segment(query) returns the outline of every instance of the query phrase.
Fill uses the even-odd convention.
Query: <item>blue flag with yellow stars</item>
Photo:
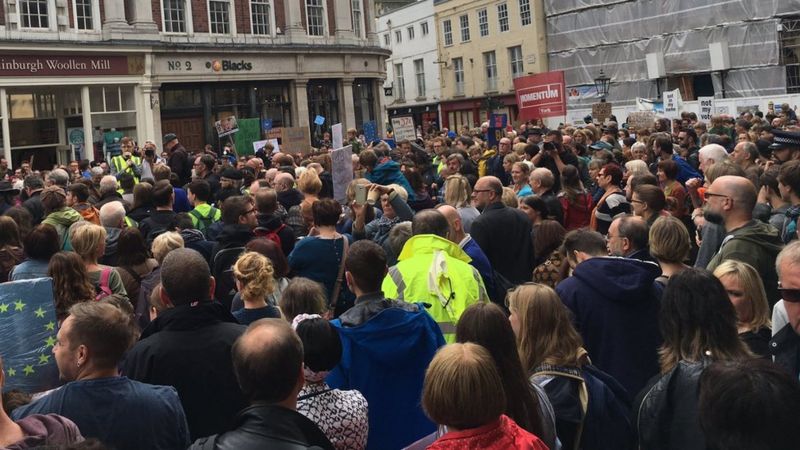
[[[37,279],[9,282],[0,284],[0,356],[2,356],[5,373],[5,381],[4,390],[17,389],[30,393],[41,392],[57,387],[59,383],[58,371],[52,351],[55,344],[58,329],[54,305],[52,278],[39,278]]]

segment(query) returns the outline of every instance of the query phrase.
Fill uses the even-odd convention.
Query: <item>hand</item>
[[[393,188],[388,187],[377,184],[370,184],[369,186],[369,190],[372,191],[377,191],[382,195],[387,195],[393,191]]]
[[[766,186],[762,186],[759,190],[757,198],[757,203],[769,203],[769,194],[767,190]]]
[[[688,180],[687,180],[685,185],[686,185],[687,190],[692,191],[697,191],[697,189],[703,185],[703,182],[698,178],[693,178]]]

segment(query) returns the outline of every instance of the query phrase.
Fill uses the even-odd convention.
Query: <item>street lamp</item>
[[[598,77],[594,79],[595,86],[599,96],[601,97],[601,102],[605,102],[605,98],[608,93],[609,89],[610,82],[610,78],[604,74],[602,68]]]

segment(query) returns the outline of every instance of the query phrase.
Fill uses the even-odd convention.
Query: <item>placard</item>
[[[524,120],[562,116],[566,115],[566,97],[563,71],[552,71],[528,76],[518,77],[513,80],[519,111],[519,119]]]
[[[55,344],[58,329],[54,305],[52,278],[38,278],[34,279],[3,283],[0,292],[0,339],[3,343],[0,353],[3,359],[5,375],[5,390],[18,389],[28,393],[42,392],[57,387],[59,383],[59,373],[52,351]]]
[[[505,128],[508,124],[508,114],[491,114],[489,124],[491,128]]]
[[[347,188],[353,179],[352,152],[352,146],[349,145],[344,147],[333,150],[330,153],[332,164],[332,174],[334,199],[343,204],[346,202],[346,194]]]
[[[399,117],[392,117],[391,122],[393,130],[393,135],[395,142],[399,142],[405,139],[412,141],[416,141],[416,132],[412,116],[403,116]]]
[[[673,119],[680,118],[680,114],[682,107],[682,100],[679,88],[674,90],[672,91],[667,91],[663,93],[664,115],[668,118]]]
[[[612,113],[612,104],[609,102],[600,102],[592,104],[592,117],[595,123],[604,123],[606,119],[610,117]]]
[[[363,129],[365,141],[368,143],[378,139],[377,126],[375,121],[368,121],[363,124]]]
[[[651,111],[637,111],[629,113],[628,119],[629,129],[632,128],[640,130],[648,129],[652,127],[656,118],[656,114]]]
[[[230,135],[235,133],[239,131],[238,126],[237,120],[235,116],[230,116],[215,122],[215,128],[218,134],[218,137],[222,137]]]
[[[325,119],[323,116],[319,115],[318,114],[315,118],[314,122],[315,124],[320,126],[324,124],[325,120]]]
[[[278,139],[268,139],[266,140],[256,141],[252,143],[254,153],[257,152],[264,147],[269,143],[273,146],[272,154],[280,152],[280,148]]]
[[[281,146],[281,150],[285,153],[308,153],[311,147],[309,132],[308,127],[282,127]]]
[[[343,128],[341,123],[337,123],[332,125],[331,129],[332,141],[333,148],[338,149],[343,147]]]
[[[710,123],[711,118],[714,113],[715,105],[715,100],[713,96],[709,97],[698,97],[699,113],[698,117],[701,122]]]

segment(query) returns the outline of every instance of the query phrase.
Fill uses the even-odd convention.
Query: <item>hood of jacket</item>
[[[473,260],[461,249],[459,245],[439,236],[431,234],[424,234],[411,237],[404,246],[398,258],[399,262],[411,258],[416,255],[425,254],[432,254],[436,250],[444,251],[450,256],[465,262],[469,263]]]
[[[657,264],[628,258],[614,257],[593,257],[578,264],[573,273],[574,277],[590,287],[595,291],[596,295],[604,297],[612,301],[623,302],[632,302],[637,301],[643,296],[649,295],[655,280],[661,273],[661,269]]]
[[[43,222],[53,225],[59,225],[68,227],[74,223],[83,219],[80,213],[71,207],[65,207],[58,211],[51,212]]]
[[[303,194],[296,189],[292,188],[285,191],[278,192],[277,195],[278,202],[287,210],[293,206],[299,205],[304,199]]]
[[[179,232],[185,243],[190,243],[202,241],[205,241],[205,237],[201,231],[194,229],[184,229]]]
[[[265,214],[259,213],[257,217],[258,223],[258,227],[263,228],[269,231],[273,231],[280,227],[283,223],[280,217],[276,215]]]
[[[240,224],[234,224],[232,225],[225,225],[217,236],[216,239],[219,244],[223,244],[229,247],[233,244],[241,244],[242,247],[254,237],[253,231],[249,226]]]

